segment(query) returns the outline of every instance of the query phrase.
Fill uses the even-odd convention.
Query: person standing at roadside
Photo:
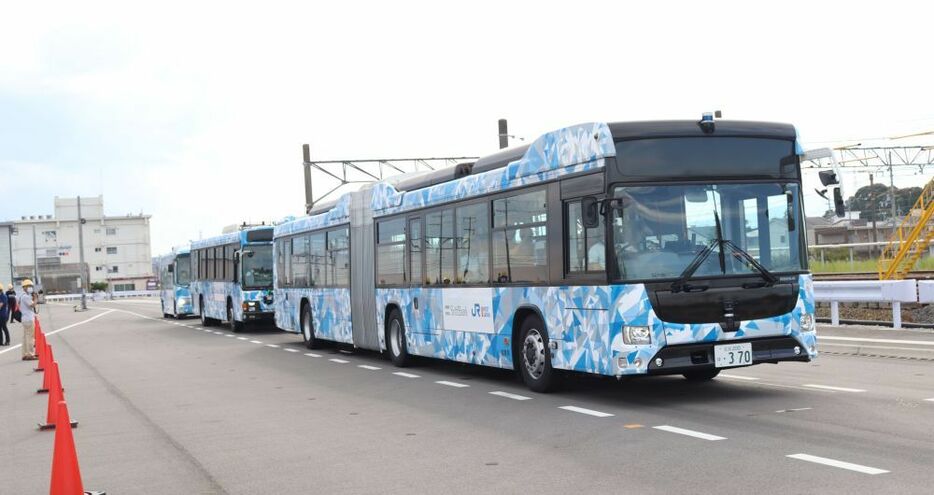
[[[13,323],[16,319],[17,305],[17,296],[16,292],[12,283],[8,287],[6,294],[8,300],[9,306],[8,310],[9,314],[9,323]],[[2,290],[1,286],[0,290]]]
[[[18,303],[23,328],[22,353],[22,360],[36,360],[34,336],[35,326],[35,317],[37,302],[37,296],[35,289],[31,280],[27,279],[22,282],[22,286],[24,293],[19,296]]]
[[[9,300],[6,294],[0,290],[0,346],[6,346],[10,345],[10,335],[7,326],[7,314],[9,311]]]

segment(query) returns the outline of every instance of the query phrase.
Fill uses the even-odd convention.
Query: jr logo
[[[473,306],[471,313],[471,316],[475,317],[479,317],[480,315],[480,304],[476,303]]]

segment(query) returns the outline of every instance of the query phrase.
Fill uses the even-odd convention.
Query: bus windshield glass
[[[175,284],[181,286],[188,286],[191,278],[191,272],[190,255],[181,255],[176,258],[175,267]]]
[[[613,244],[620,280],[645,280],[678,278],[705,247],[713,246],[713,251],[693,273],[693,277],[709,277],[754,274],[756,269],[726,248],[721,258],[719,240],[728,241],[754,258],[769,272],[798,272],[807,269],[801,253],[801,238],[804,228],[800,213],[798,184],[792,183],[729,183],[717,184],[653,185],[623,186],[615,188],[611,207]]]
[[[273,279],[273,270],[272,245],[249,245],[244,248],[243,254],[240,259],[242,268],[242,284],[243,288],[268,288],[272,287]],[[248,255],[249,251],[253,253],[252,256]]]

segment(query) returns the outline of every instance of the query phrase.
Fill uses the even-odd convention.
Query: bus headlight
[[[651,334],[650,327],[646,326],[637,326],[623,325],[623,339],[625,345],[651,345]]]
[[[180,297],[177,301],[177,305],[184,306],[189,305],[191,301],[188,297]]]
[[[808,313],[802,313],[799,320],[800,326],[802,332],[807,332],[814,331],[815,327],[814,323],[814,319],[812,315]]]
[[[248,302],[243,302],[242,307],[244,311],[256,311],[257,309],[257,302],[253,301],[246,301]]]

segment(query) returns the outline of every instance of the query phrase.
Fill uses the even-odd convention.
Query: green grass
[[[814,273],[833,273],[856,272],[877,272],[877,260],[855,260],[851,264],[849,260],[838,260],[822,262],[818,259],[810,259],[810,270]],[[934,257],[923,257],[918,262],[914,268],[916,270],[934,270]]]

